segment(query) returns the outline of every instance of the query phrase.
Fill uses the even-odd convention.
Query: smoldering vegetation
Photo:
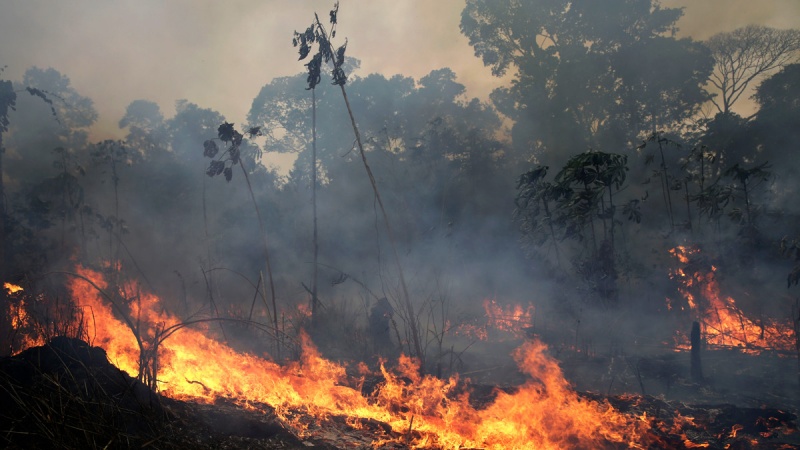
[[[722,333],[720,352],[758,351],[763,358],[747,357],[743,377],[729,376],[728,365],[707,368],[706,380],[727,391],[754,384],[770,389],[770,368],[779,367],[782,393],[796,391],[795,347],[780,347],[764,338],[769,323],[779,324],[785,342],[796,343],[799,221],[796,201],[800,76],[798,31],[748,27],[701,42],[673,37],[681,12],[644,0],[568,5],[543,15],[541,2],[469,1],[460,24],[476,53],[495,74],[515,73],[513,84],[496,90],[487,102],[469,98],[446,62],[422,78],[360,73],[358,55],[343,55],[337,67],[345,73],[347,95],[382,205],[377,202],[335,75],[323,64],[320,83],[309,89],[308,59],[298,65],[298,75],[269,80],[254,99],[245,124],[233,124],[241,138],[232,161],[225,154],[231,139],[221,139],[225,113],[183,98],[168,118],[154,101],[134,100],[118,124],[128,134],[120,141],[92,142],[89,132],[97,117],[92,100],[70,86],[69,75],[50,68],[30,68],[23,79],[0,83],[5,204],[3,280],[25,288],[41,333],[59,334],[50,305],[66,301],[52,272],[69,271],[75,264],[103,268],[116,279],[133,279],[162,299],[164,307],[185,318],[222,317],[254,321],[274,328],[270,334],[237,323],[214,324],[208,331],[244,350],[286,358],[303,329],[330,358],[372,362],[404,352],[422,359],[428,373],[475,372],[475,376],[501,376],[508,362],[497,356],[512,344],[485,343],[473,330],[487,324],[486,299],[504,308],[533,306],[517,338],[540,338],[570,367],[580,387],[599,391],[670,392],[676,381],[689,379],[688,336],[695,320],[703,326],[704,339]],[[741,330],[749,322],[762,331],[753,335],[718,329],[719,304],[708,298],[710,281],[721,299],[734,299]],[[388,342],[380,343],[369,316],[383,297],[389,301]],[[740,117],[734,105],[753,95],[757,113]],[[5,334],[3,353],[19,349],[19,334]],[[728,68],[729,54],[743,55],[755,64]],[[19,306],[19,298],[3,292],[8,305]],[[294,162],[277,167],[273,162],[277,155]]]

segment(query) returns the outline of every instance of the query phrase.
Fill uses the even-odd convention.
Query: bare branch
[[[722,99],[720,103],[713,102],[720,113],[729,113],[732,107],[753,82],[771,72],[795,61],[800,50],[800,30],[782,30],[761,26],[752,25],[729,32],[718,33],[707,40],[706,45],[710,49],[715,62],[715,69],[709,82],[721,92]]]

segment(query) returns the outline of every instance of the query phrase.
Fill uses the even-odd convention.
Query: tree
[[[546,181],[547,168],[540,166],[519,177],[516,216],[524,236],[538,246],[549,240],[555,242],[570,239],[579,244],[573,262],[575,271],[589,287],[590,291],[607,306],[613,306],[618,300],[616,257],[617,227],[620,222],[617,218],[617,210],[622,203],[615,197],[624,186],[627,178],[627,156],[618,154],[590,151],[572,156],[554,178],[553,182]],[[629,214],[629,219],[636,221],[635,215]]]
[[[554,213],[558,200],[570,191],[560,191],[552,182],[545,181],[549,167],[545,166],[537,166],[537,167],[519,176],[517,186],[518,192],[515,200],[516,208],[514,212],[514,218],[518,221],[523,238],[537,247],[542,246],[547,240],[551,241],[555,252],[557,266],[561,265],[558,243],[564,237],[556,231],[554,224],[556,220]]]
[[[714,61],[714,70],[709,81],[720,92],[721,100],[710,99],[720,113],[729,114],[732,107],[755,80],[794,61],[800,46],[800,30],[780,30],[763,26],[750,25],[730,32],[719,33],[709,38],[705,43],[710,50]]]
[[[0,79],[0,282],[5,283],[9,274],[9,256],[6,251],[8,233],[7,220],[8,213],[6,201],[4,163],[6,147],[4,145],[4,135],[9,129],[10,121],[8,117],[10,112],[16,110],[17,102],[17,93],[11,81]],[[0,291],[0,331],[0,356],[5,356],[11,352],[10,331],[10,318],[7,313],[10,309],[6,306],[10,300],[4,287]],[[30,95],[38,97],[50,106],[50,113],[58,120],[55,106],[47,93],[35,87],[27,86],[19,90],[28,92]]]
[[[515,147],[521,151],[532,151],[539,163],[548,164],[561,159],[545,153],[564,148],[619,148],[629,144],[645,129],[674,126],[693,113],[705,98],[701,89],[711,69],[704,51],[689,40],[676,40],[669,36],[682,13],[679,9],[663,8],[653,0],[617,0],[602,2],[589,2],[530,0],[522,1],[469,0],[462,13],[461,28],[478,55],[495,75],[503,75],[510,69],[515,70],[511,87],[496,89],[491,97],[499,110],[516,122],[512,131]]]
[[[347,43],[334,50],[331,40],[335,35],[339,5],[338,1],[330,12],[330,33],[320,21],[317,15],[311,25],[302,33],[295,32],[293,43],[295,47],[299,47],[300,60],[304,59],[309,55],[312,44],[317,43],[317,51],[306,65],[308,69],[308,78],[309,88],[313,88],[320,81],[323,60],[332,66],[331,73],[332,83],[340,88],[351,123],[360,157],[370,182],[376,203],[381,212],[392,252],[397,268],[402,290],[402,296],[407,314],[407,320],[414,345],[414,352],[416,357],[423,359],[422,348],[416,322],[416,315],[408,291],[402,266],[398,255],[393,227],[389,219],[372,170],[368,163],[362,140],[345,87],[347,76],[343,68]]]
[[[797,161],[795,153],[785,151],[796,145],[800,136],[800,129],[796,126],[800,120],[800,64],[792,64],[785,67],[771,77],[763,81],[758,87],[754,96],[760,107],[753,121],[752,126],[760,144],[766,147],[764,151],[768,153],[768,157],[771,161],[791,164]]]
[[[165,125],[163,116],[158,105],[152,101],[144,100],[135,100],[128,105],[125,115],[119,122],[119,127],[122,129],[128,128],[128,133],[125,140],[131,147],[136,148],[143,153],[149,153],[155,150],[159,143],[164,144]],[[179,113],[184,112],[179,109]]]

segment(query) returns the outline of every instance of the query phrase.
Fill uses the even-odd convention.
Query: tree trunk
[[[690,340],[691,340],[691,355],[690,374],[693,381],[700,384],[703,380],[701,361],[701,338],[700,325],[697,321],[693,321]]]

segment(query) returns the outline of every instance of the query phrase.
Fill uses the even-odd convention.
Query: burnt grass
[[[34,347],[14,356],[0,359],[0,447],[16,449],[52,448],[75,449],[113,448],[126,449],[150,448],[167,449],[231,449],[370,448],[374,439],[399,438],[386,424],[363,420],[358,429],[353,428],[344,417],[331,417],[319,422],[311,418],[303,418],[308,428],[306,437],[298,437],[285,427],[268,405],[257,405],[251,410],[226,401],[209,404],[179,401],[160,396],[109,362],[104,350],[77,339],[59,337],[40,347]],[[609,403],[622,412],[637,416],[646,414],[655,424],[648,437],[648,448],[691,448],[698,443],[713,449],[779,449],[800,448],[795,409],[780,404],[787,399],[763,397],[760,406],[743,406],[723,401],[727,398],[742,400],[726,392],[715,392],[710,381],[692,384],[683,378],[681,367],[669,360],[640,371],[653,379],[643,379],[656,395],[639,395],[581,392],[584,399]],[[485,383],[475,379],[470,388],[473,405],[477,407],[490,403],[500,389],[513,393],[513,379],[505,383]],[[580,363],[566,361],[565,373],[579,376],[578,367],[602,363],[585,360]],[[367,381],[366,386],[381,384],[380,378]],[[401,444],[390,444],[384,448],[406,448]],[[671,393],[666,396],[663,391],[668,383]],[[764,406],[774,400],[773,407]]]

